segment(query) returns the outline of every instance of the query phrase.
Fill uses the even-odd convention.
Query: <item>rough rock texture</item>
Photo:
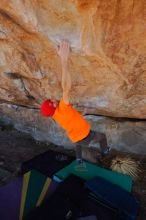
[[[36,140],[40,141],[44,141],[47,143],[51,142],[57,145],[63,146],[68,149],[74,148],[74,146],[67,137],[66,133],[51,119],[42,118],[39,111],[23,107],[19,107],[14,105],[6,104],[0,104],[0,115],[2,115],[1,120],[8,124],[14,124],[15,128],[21,131],[31,134]],[[141,155],[146,155],[146,134],[145,136],[146,128],[146,121],[132,120],[130,121],[122,119],[117,119],[105,117],[97,116],[87,116],[85,117],[91,124],[93,129],[105,133],[108,139],[108,143],[112,148],[117,150],[121,152],[126,152],[133,153]],[[95,146],[98,147],[98,144]]]
[[[141,118],[146,118],[146,1],[144,0],[75,0],[27,0],[23,1],[17,0],[0,0],[0,98],[1,102],[8,102],[13,104],[25,106],[33,108],[38,108],[43,99],[48,97],[60,99],[62,90],[61,87],[61,81],[60,62],[56,52],[56,45],[64,38],[68,39],[71,43],[72,51],[69,62],[69,66],[73,84],[71,96],[73,103],[80,103],[81,111],[85,106],[91,108],[92,113],[117,117]]]

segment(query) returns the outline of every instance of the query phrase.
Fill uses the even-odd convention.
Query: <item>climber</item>
[[[104,155],[108,154],[108,153],[110,149],[107,145],[107,140],[105,134],[93,131],[91,128],[90,124],[86,121],[80,113],[74,109],[70,102],[71,81],[71,77],[69,72],[68,69],[68,59],[70,51],[70,46],[68,42],[69,41],[63,40],[58,47],[57,51],[59,56],[60,56],[61,61],[62,73],[62,84],[63,94],[62,98],[60,102],[52,100],[49,99],[44,101],[41,106],[41,112],[43,116],[47,117],[51,117],[66,131],[68,136],[73,143],[75,144],[76,148],[76,154],[77,162],[80,164],[82,161],[82,147],[87,147],[92,148],[92,145],[94,145],[98,142],[100,145],[100,149],[98,155],[97,153],[97,157],[101,157]]]

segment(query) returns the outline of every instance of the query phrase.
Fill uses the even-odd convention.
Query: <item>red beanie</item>
[[[56,107],[54,107],[53,102],[50,100],[46,100],[42,103],[41,108],[41,112],[44,117],[49,117],[53,116],[54,113],[56,109]]]

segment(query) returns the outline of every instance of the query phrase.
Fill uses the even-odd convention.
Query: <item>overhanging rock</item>
[[[40,141],[51,142],[57,145],[63,146],[68,149],[72,149],[74,146],[67,137],[66,133],[55,123],[52,119],[44,118],[40,115],[40,111],[23,107],[16,106],[12,105],[2,104],[0,106],[0,112],[1,118],[5,123],[9,123],[14,124],[15,128],[21,131],[31,134],[36,140]],[[137,154],[146,155],[146,137],[145,133],[146,129],[146,121],[132,120],[117,119],[99,116],[86,116],[85,118],[91,123],[92,129],[101,132],[105,132],[108,140],[108,143],[112,148],[122,152],[136,153]]]

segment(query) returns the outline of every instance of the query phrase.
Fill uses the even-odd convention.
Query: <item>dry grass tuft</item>
[[[110,168],[114,171],[129,175],[135,180],[138,178],[138,173],[139,175],[140,171],[139,163],[130,157],[124,156],[117,156],[113,159],[112,160]]]

